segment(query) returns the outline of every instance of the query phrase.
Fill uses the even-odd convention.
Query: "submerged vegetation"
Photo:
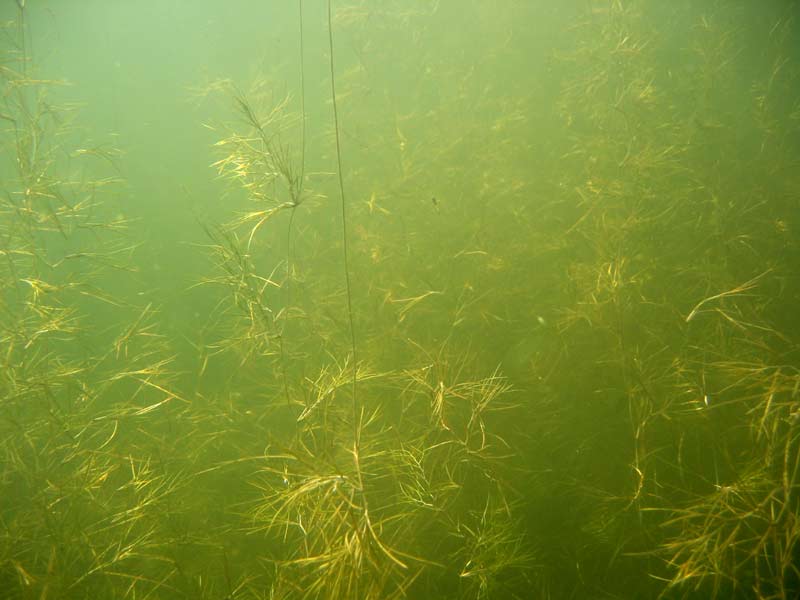
[[[800,324],[795,308],[800,297],[800,61],[795,4],[768,3],[756,13],[745,2],[709,7],[641,0],[592,1],[555,13],[522,1],[496,12],[486,3],[392,2],[379,4],[296,3],[296,57],[265,65],[250,84],[219,80],[193,90],[214,139],[210,173],[226,187],[199,225],[206,239],[190,249],[207,260],[205,273],[183,292],[209,306],[199,327],[176,329],[156,293],[129,290],[149,264],[136,258],[146,239],[121,205],[123,154],[83,134],[87,113],[57,99],[63,82],[45,79],[31,57],[26,2],[16,2],[16,20],[4,24],[0,79],[0,589],[7,598],[219,598],[322,599],[463,598],[796,598],[800,587]],[[520,26],[538,19],[554,24],[547,40],[531,40]],[[457,62],[442,49],[459,48]]]

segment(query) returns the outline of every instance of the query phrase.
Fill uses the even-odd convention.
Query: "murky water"
[[[800,61],[796,2],[701,4],[685,1],[477,2],[124,2],[18,2],[3,6],[0,141],[0,597],[18,599],[97,598],[443,599],[448,598],[795,598],[798,592],[800,420],[800,276]]]

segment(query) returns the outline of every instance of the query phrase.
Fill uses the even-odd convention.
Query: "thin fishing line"
[[[347,219],[346,204],[341,157],[338,111],[336,99],[334,64],[334,51],[331,12],[331,0],[327,1],[327,13],[329,40],[329,56],[331,92],[334,120],[334,127],[338,176],[341,203],[343,254],[349,326],[351,341],[351,350],[353,359],[352,368],[352,392],[353,414],[353,425],[355,432],[355,441],[357,449],[360,435],[358,421],[357,384],[357,362],[356,343],[353,316],[348,250]]]
[[[300,203],[303,191],[304,183],[306,144],[305,80],[304,73],[304,35],[303,12],[303,1],[298,0],[299,26],[300,74],[301,133],[300,173],[293,190],[290,181],[291,207],[287,229],[286,294],[285,318],[288,318],[289,312],[292,305],[292,267],[293,263],[292,248],[292,230],[296,210]],[[281,368],[287,405],[291,403],[288,387],[286,368],[286,360],[284,348],[283,329],[279,338],[279,345],[281,357]]]
[[[360,443],[361,419],[357,397],[357,361],[356,342],[352,306],[352,300],[348,253],[346,198],[344,189],[339,129],[338,110],[336,99],[334,61],[334,53],[331,12],[331,0],[327,0],[327,15],[329,39],[329,54],[331,94],[334,118],[334,127],[338,176],[341,204],[343,256],[347,301],[348,317],[351,341],[352,363],[352,408],[353,430],[353,449],[354,465],[358,488],[361,495],[362,515],[367,527],[371,532],[368,503],[364,490],[364,485],[360,462]],[[354,597],[359,597],[359,577],[354,580]]]
[[[19,18],[18,22],[19,32],[19,41],[22,58],[22,66],[21,70],[24,78],[27,79],[27,67],[28,55],[26,42],[25,27],[26,23],[25,18],[25,0],[17,0],[17,3],[19,11]]]
[[[301,112],[301,153],[300,176],[298,182],[299,186],[297,192],[297,196],[295,199],[295,208],[300,201],[303,189],[305,164],[306,142],[306,127],[305,96],[304,57],[304,36],[303,13],[303,1],[299,0],[300,60]]]
[[[305,99],[304,50],[303,1],[299,0],[298,4],[299,8],[300,79],[301,135],[300,173],[294,190],[290,190],[292,195],[292,203],[287,231],[287,271],[286,275],[287,289],[286,309],[288,310],[292,303],[291,270],[293,262],[291,240],[291,235],[296,209],[301,203],[304,184],[304,179],[306,147],[306,122]]]

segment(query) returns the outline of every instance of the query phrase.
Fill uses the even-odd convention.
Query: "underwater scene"
[[[796,599],[800,592],[800,2],[788,0],[503,0],[195,0],[4,0],[0,13],[0,594],[1,600],[114,599],[146,600]]]

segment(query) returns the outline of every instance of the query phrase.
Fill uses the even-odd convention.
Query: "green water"
[[[800,108],[800,6],[799,2],[513,1],[296,2],[15,1],[2,6],[0,160],[0,598],[50,600],[61,598],[324,599],[796,598],[800,590]]]

